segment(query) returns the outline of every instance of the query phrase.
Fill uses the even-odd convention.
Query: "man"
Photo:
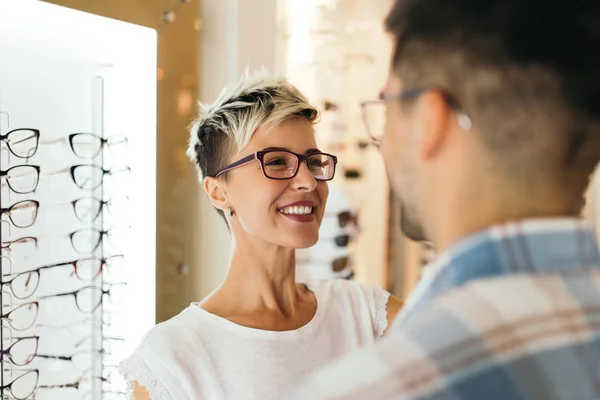
[[[441,400],[600,399],[600,256],[593,228],[579,218],[584,190],[595,165],[600,161],[600,1],[471,0],[399,0],[385,22],[395,41],[390,77],[379,102],[386,107],[386,122],[381,148],[393,190],[403,203],[405,228],[412,237],[426,237],[434,242],[440,254],[409,300],[387,336],[376,345],[354,353],[318,371],[287,398],[292,399],[414,399]]]

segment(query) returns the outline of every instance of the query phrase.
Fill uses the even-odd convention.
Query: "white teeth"
[[[309,206],[293,206],[278,210],[284,214],[288,214],[303,215],[311,214],[313,210],[313,207]]]

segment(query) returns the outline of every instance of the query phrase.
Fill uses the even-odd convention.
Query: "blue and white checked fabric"
[[[529,220],[495,227],[466,239],[440,256],[411,296],[386,337],[375,345],[356,351],[316,372],[285,399],[366,399],[473,400],[600,400],[600,256],[597,239],[590,225],[580,219]]]

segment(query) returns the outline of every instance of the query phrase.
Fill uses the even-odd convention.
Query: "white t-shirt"
[[[194,303],[177,316],[153,328],[144,338],[134,353],[120,364],[119,370],[129,382],[136,381],[148,390],[152,400],[165,400],[276,399],[306,377],[316,368],[354,349],[373,343],[387,327],[387,305],[389,293],[381,289],[364,286],[354,281],[340,280],[310,282],[306,286],[314,292],[317,302],[316,314],[311,321],[299,329],[290,331],[269,331],[245,327],[209,313]]]

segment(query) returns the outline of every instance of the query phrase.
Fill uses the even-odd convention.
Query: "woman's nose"
[[[305,162],[300,162],[299,168],[297,173],[292,182],[292,187],[298,190],[302,190],[311,191],[315,189],[317,185],[317,181]]]

